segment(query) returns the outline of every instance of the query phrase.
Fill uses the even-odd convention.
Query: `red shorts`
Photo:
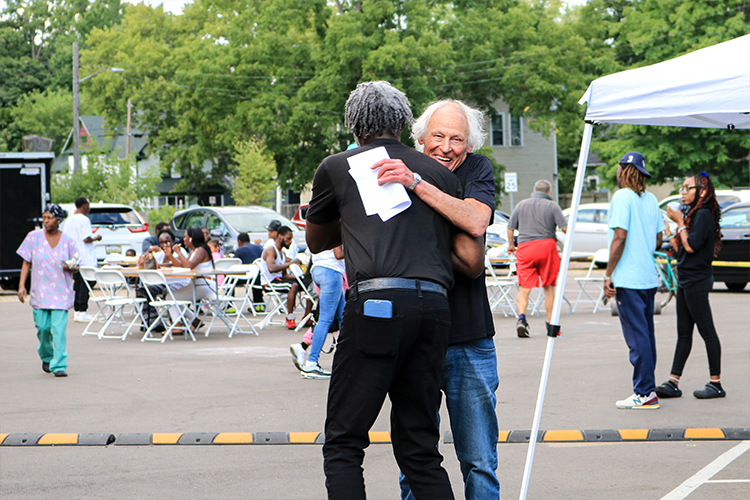
[[[541,279],[541,286],[555,286],[560,266],[560,258],[557,249],[557,243],[555,239],[550,238],[542,240],[534,240],[522,243],[518,245],[516,253],[517,261],[517,274],[519,286],[528,289],[538,287]]]

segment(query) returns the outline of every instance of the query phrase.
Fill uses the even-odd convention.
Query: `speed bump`
[[[325,440],[324,432],[261,432],[177,433],[128,433],[116,435],[107,433],[99,434],[49,433],[0,433],[0,446],[16,447],[31,446],[104,446],[112,444],[120,446],[219,445],[276,445],[323,444]],[[543,443],[587,442],[623,442],[713,440],[750,440],[750,428],[688,428],[684,429],[609,429],[587,430],[539,430],[536,442]],[[498,435],[498,443],[513,443],[520,444],[529,442],[531,430],[499,430]],[[372,444],[391,444],[390,433],[385,431],[371,431],[368,436]],[[453,434],[449,431],[444,434],[444,444],[454,444]]]

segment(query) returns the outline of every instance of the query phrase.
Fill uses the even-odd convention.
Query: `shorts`
[[[518,282],[520,287],[530,289],[540,286],[540,278],[542,287],[552,286],[556,286],[556,281],[560,266],[560,258],[557,249],[557,244],[556,240],[552,238],[541,240],[534,240],[522,243],[518,247],[516,252],[517,262],[517,272]]]

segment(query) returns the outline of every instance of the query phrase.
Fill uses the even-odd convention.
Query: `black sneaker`
[[[49,367],[49,363],[45,362],[42,362],[42,368],[45,373],[50,373],[51,371]]]
[[[60,371],[54,372],[55,377],[59,377],[57,378],[63,377],[67,377],[68,375],[66,371],[62,370]]]
[[[517,322],[517,334],[519,338],[529,338],[529,326],[526,320],[520,317]]]
[[[654,390],[659,398],[674,398],[681,397],[682,392],[675,384],[669,381],[663,383]]]
[[[701,399],[705,399],[722,398],[726,396],[726,392],[722,389],[718,388],[709,382],[705,385],[704,389],[699,390],[695,390],[693,393],[694,397]]]

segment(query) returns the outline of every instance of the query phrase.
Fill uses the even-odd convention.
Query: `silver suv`
[[[86,216],[90,219],[94,234],[101,234],[103,239],[95,242],[95,255],[98,262],[102,262],[108,255],[117,254],[125,254],[128,249],[135,249],[136,255],[140,255],[143,240],[149,236],[148,229],[148,224],[145,220],[132,206],[120,204],[102,203],[90,203],[90,213]],[[70,217],[76,209],[74,204],[61,204],[62,208],[67,211]],[[61,225],[61,230],[68,219],[66,218]]]
[[[193,206],[185,210],[176,213],[170,223],[170,228],[178,238],[182,239],[188,227],[208,227],[212,238],[223,240],[225,253],[232,253],[236,245],[237,235],[241,232],[248,232],[251,243],[259,239],[262,245],[268,239],[266,227],[270,221],[275,219],[280,221],[282,225],[290,227],[293,231],[295,242],[301,252],[306,248],[305,231],[298,228],[293,222],[274,211],[268,208],[260,206],[239,206],[209,207]]]

